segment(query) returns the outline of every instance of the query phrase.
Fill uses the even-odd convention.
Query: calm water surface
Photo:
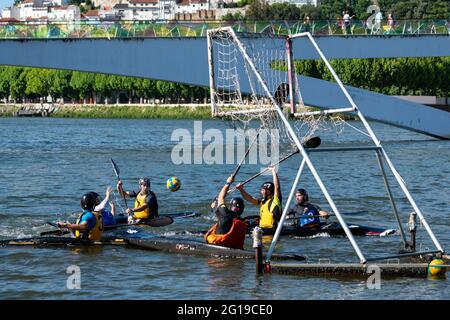
[[[119,165],[126,189],[136,188],[139,176],[150,176],[162,213],[193,209],[202,213],[201,217],[176,220],[174,224],[163,228],[143,228],[142,234],[153,232],[169,235],[180,231],[205,229],[215,222],[208,209],[209,203],[233,169],[235,165],[207,164],[175,165],[171,159],[172,148],[178,143],[170,140],[175,128],[186,129],[193,133],[194,121],[154,120],[18,119],[0,119],[0,238],[32,237],[49,228],[44,222],[59,219],[75,219],[73,212],[79,210],[79,199],[84,192],[94,190],[102,194],[108,185],[115,185],[115,177],[108,159],[113,158]],[[273,274],[255,277],[253,261],[230,260],[185,256],[120,247],[86,248],[52,248],[0,247],[0,299],[375,299],[449,299],[450,281],[405,278],[382,281],[381,290],[369,290],[364,279],[350,279],[286,276]],[[450,220],[450,141],[440,141],[418,134],[384,125],[373,123],[373,127],[444,248],[450,248],[449,224]],[[371,152],[356,153],[313,154],[312,158],[341,211],[369,210],[369,214],[351,217],[346,221],[360,224],[396,228],[375,157]],[[316,237],[312,239],[282,238],[275,251],[306,254],[312,263],[324,257],[337,262],[359,262],[346,238]],[[401,238],[395,237],[356,238],[366,257],[397,252]],[[324,146],[349,146],[358,144],[365,139],[348,128],[339,137],[332,131],[320,135]],[[298,167],[298,157],[284,162],[279,171],[285,201]],[[307,169],[301,180],[301,185],[309,190],[312,202],[330,210]],[[81,290],[69,290],[66,286],[67,277],[66,268],[74,264],[81,268]],[[412,210],[403,195],[396,186],[394,192],[404,224]],[[182,187],[176,194],[165,190],[165,179],[176,175],[182,182]],[[260,165],[244,165],[237,180],[243,180],[259,170]],[[216,128],[224,132],[230,125],[220,121],[203,121],[203,129]],[[418,242],[423,248],[434,249],[424,230],[419,228]],[[266,177],[260,177],[246,189],[254,194]],[[257,208],[247,205],[246,214],[257,214]]]

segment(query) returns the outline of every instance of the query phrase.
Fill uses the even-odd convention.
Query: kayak
[[[100,241],[91,241],[67,237],[36,237],[0,240],[0,246],[21,246],[44,247],[61,246],[65,247],[74,246],[89,246],[112,245],[132,245],[139,248],[191,255],[221,258],[230,258],[255,259],[255,252],[250,250],[243,250],[230,248],[207,244],[197,240],[191,240],[161,237],[157,236],[148,239],[128,237],[120,238],[105,238]],[[293,260],[302,261],[306,259],[304,256],[293,254],[273,254],[271,259],[278,260]]]
[[[161,227],[169,225],[174,221],[172,217],[164,215],[165,216],[160,216],[156,218],[148,219],[143,219],[138,222],[129,224],[127,222],[127,217],[118,217],[116,220],[116,224],[109,225],[105,225],[104,228],[105,231],[120,228],[134,226],[142,226],[144,225],[154,227]]]
[[[119,215],[115,220],[116,224],[104,225],[104,231],[134,226],[142,226],[161,227],[169,225],[173,223],[174,219],[171,215],[162,215],[156,218],[151,219],[141,220],[136,223],[128,224],[127,220],[127,216]],[[41,232],[39,236],[48,236],[52,235],[56,236],[60,236],[71,233],[69,230],[63,229],[59,229],[58,224],[49,221],[46,223],[58,229],[54,230]],[[195,212],[185,212],[183,213],[178,213],[180,217],[192,217],[199,214]],[[175,217],[177,215],[172,215]]]
[[[179,212],[175,212],[166,214],[160,214],[158,218],[154,218],[157,219],[167,219],[167,217],[172,218],[187,218],[196,217],[200,215],[201,214],[196,211],[183,211]],[[120,214],[115,218],[116,224],[126,224],[127,222],[128,216],[127,216],[123,214]],[[145,224],[147,223],[143,223],[141,224]]]
[[[67,237],[61,237],[49,236],[47,237],[34,237],[14,239],[8,239],[0,240],[0,246],[80,246],[103,245],[123,245],[127,243],[123,239],[117,239],[115,238],[105,239],[101,241],[92,241],[75,238]]]
[[[327,223],[325,222],[315,227],[303,228],[296,227],[292,225],[284,225],[281,231],[280,235],[284,236],[307,237],[311,237],[319,235],[324,235],[334,237],[346,236],[345,231],[338,222],[331,222]],[[395,229],[389,229],[365,226],[353,224],[349,224],[348,227],[353,236],[386,236],[395,235],[398,231]],[[263,229],[263,235],[274,235],[277,229]],[[208,231],[201,230],[203,231],[195,231],[189,233],[193,234],[204,234]],[[255,226],[249,226],[246,234],[251,234]]]
[[[341,225],[337,222],[324,222],[319,225],[315,227],[305,228],[301,228],[290,225],[284,225],[281,231],[281,235],[289,235],[299,237],[310,237],[315,236],[321,234],[326,234],[329,236],[346,236],[345,232]],[[396,234],[396,229],[388,229],[351,224],[348,224],[348,227],[352,234],[356,236],[387,236]],[[267,229],[263,230],[263,235],[272,235],[276,232],[273,230],[268,230]],[[249,232],[250,233],[252,229],[250,229]]]
[[[230,258],[251,259],[255,259],[255,252],[251,250],[246,250],[236,249],[209,244],[198,240],[163,237],[156,237],[147,239],[141,238],[135,238],[125,239],[126,242],[137,247],[157,251],[161,251],[186,255],[192,255],[219,258]],[[301,261],[306,260],[305,256],[293,254],[272,254],[272,260],[294,260]]]

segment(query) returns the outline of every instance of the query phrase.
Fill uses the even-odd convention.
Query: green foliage
[[[0,75],[0,98],[6,98],[9,94],[9,87],[10,85],[8,79],[5,77],[1,77]],[[0,67],[0,74],[2,74],[5,72],[6,72],[7,67]]]
[[[50,94],[54,98],[64,98],[64,100],[94,98],[99,102],[112,103],[118,103],[118,95],[126,98],[130,102],[143,102],[143,99],[158,99],[163,103],[178,104],[196,102],[203,102],[204,98],[209,96],[208,89],[200,87],[168,82],[111,75],[69,71],[0,66],[0,98],[9,97],[18,102],[26,100],[35,101]],[[434,57],[433,58],[351,59],[332,60],[331,63],[345,84],[386,94],[403,95],[427,95],[446,96],[450,95],[450,57]],[[297,72],[303,75],[326,80],[333,81],[332,77],[323,62],[314,60],[295,61]],[[276,61],[271,64],[272,68],[286,70],[286,64]]]
[[[52,117],[65,118],[123,118],[146,119],[211,119],[211,111],[209,107],[199,107],[191,108],[183,106],[171,107],[149,107],[127,106],[105,107],[95,106],[96,107],[72,108],[63,108],[52,114]]]
[[[49,89],[50,85],[49,80],[50,70],[42,69],[32,68],[26,72],[25,78],[26,84],[25,95],[33,97],[41,97],[49,95]]]
[[[72,87],[74,91],[78,93],[78,97],[83,99],[84,98],[88,97],[93,90],[95,79],[95,74],[83,72],[79,72],[75,71],[72,75],[70,82],[70,86]]]
[[[266,21],[271,19],[270,16],[271,16],[270,11],[270,5],[269,5],[263,0],[255,0],[251,3],[250,3],[249,7],[246,12],[246,19],[253,20],[262,20],[262,21],[266,20]]]
[[[222,20],[227,21],[240,21],[244,20],[244,17],[241,12],[236,12],[235,14],[229,13],[228,13],[222,17]]]
[[[1,77],[9,84],[6,86],[9,90],[8,95],[13,99],[19,101],[24,95],[26,87],[26,80],[25,80],[27,69],[23,68],[15,67],[4,67],[4,71],[2,72]]]
[[[368,7],[377,2],[385,19],[390,12],[394,15],[395,19],[450,19],[450,1],[438,0],[410,0],[406,1],[384,0],[373,1],[371,0],[325,0],[321,1],[321,5],[317,8],[311,5],[297,6],[286,3],[275,3],[270,5],[264,0],[249,0],[245,3],[251,2],[245,17],[248,20],[259,20],[263,21],[274,20],[302,20],[308,15],[311,20],[328,19],[333,20],[342,18],[344,11],[349,11],[350,15],[359,20],[366,20],[372,13],[367,11]]]
[[[431,58],[394,58],[371,59],[348,59],[332,60],[331,64],[343,82],[345,84],[385,94],[394,95],[427,95],[446,96],[450,95],[450,57],[435,57]],[[322,61],[307,60],[303,61],[295,61],[296,69],[300,74],[330,81],[333,81],[332,76]]]
[[[53,97],[57,98],[68,97],[73,96],[73,90],[70,84],[72,73],[71,71],[63,70],[49,70],[49,94]]]

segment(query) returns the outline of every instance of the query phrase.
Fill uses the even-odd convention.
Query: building
[[[298,5],[296,6],[311,5],[317,7],[321,5],[320,0],[268,0],[269,5],[270,4],[279,3],[288,3]]]
[[[158,20],[160,11],[159,0],[130,0],[129,5],[132,11],[132,16],[133,16],[132,20]]]
[[[3,9],[2,14],[2,18],[10,18],[22,21],[26,21],[29,23],[35,22],[58,21],[65,21],[76,20],[80,18],[80,9],[74,5],[58,5],[67,2],[67,0],[26,0],[14,6]]]
[[[42,5],[43,6],[51,7],[52,6],[60,6],[69,5],[69,0],[43,0]]]
[[[66,21],[79,20],[81,15],[79,7],[74,5],[65,5],[63,6],[57,6],[49,7],[48,18],[48,20],[57,21]]]
[[[179,14],[194,14],[200,11],[208,10],[212,9],[211,5],[209,0],[179,0],[181,1],[177,2],[176,9],[176,13]]]
[[[82,13],[82,18],[90,22],[95,22],[100,21],[99,10],[90,10],[83,14]]]
[[[128,1],[126,0],[91,0],[94,7],[107,8],[113,8],[115,5],[120,4],[128,4]]]
[[[7,7],[3,9],[1,15],[3,19],[10,19],[19,20],[20,18],[20,9],[17,7],[13,6],[11,7]]]

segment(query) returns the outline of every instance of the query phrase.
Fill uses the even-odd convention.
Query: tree
[[[64,104],[64,98],[72,96],[73,91],[70,85],[70,81],[72,76],[72,71],[64,70],[51,70],[49,74],[49,94],[53,97],[57,97],[61,98]]]
[[[246,19],[253,20],[270,20],[270,12],[269,14],[270,7],[266,1],[262,0],[255,0],[251,3],[250,3],[249,7],[246,12]]]
[[[5,76],[6,80],[9,84],[9,94],[14,101],[21,100],[24,94],[26,87],[26,83],[25,79],[28,69],[19,67],[7,67],[3,74]]]
[[[9,82],[7,76],[6,77],[7,72],[6,69],[11,67],[0,67],[0,98],[5,98],[5,102],[6,104],[8,99],[9,93]]]
[[[96,74],[93,88],[95,92],[96,92],[102,96],[105,97],[105,104],[108,104],[108,99],[111,94],[112,91],[110,79],[110,76],[105,74]]]
[[[164,81],[157,81],[156,83],[156,87],[160,96],[161,96],[165,104],[166,102],[167,104],[167,98],[171,98],[173,97],[175,92],[176,92],[176,88],[175,84],[170,82]]]
[[[90,96],[92,95],[94,83],[95,81],[95,74],[91,73],[83,72],[79,72],[75,71],[72,75],[70,82],[70,86],[75,92],[78,97],[84,100],[84,103],[86,103],[86,99]]]
[[[32,97],[47,97],[49,93],[49,76],[50,70],[46,69],[31,68],[27,73],[25,78],[26,84],[25,95]]]

